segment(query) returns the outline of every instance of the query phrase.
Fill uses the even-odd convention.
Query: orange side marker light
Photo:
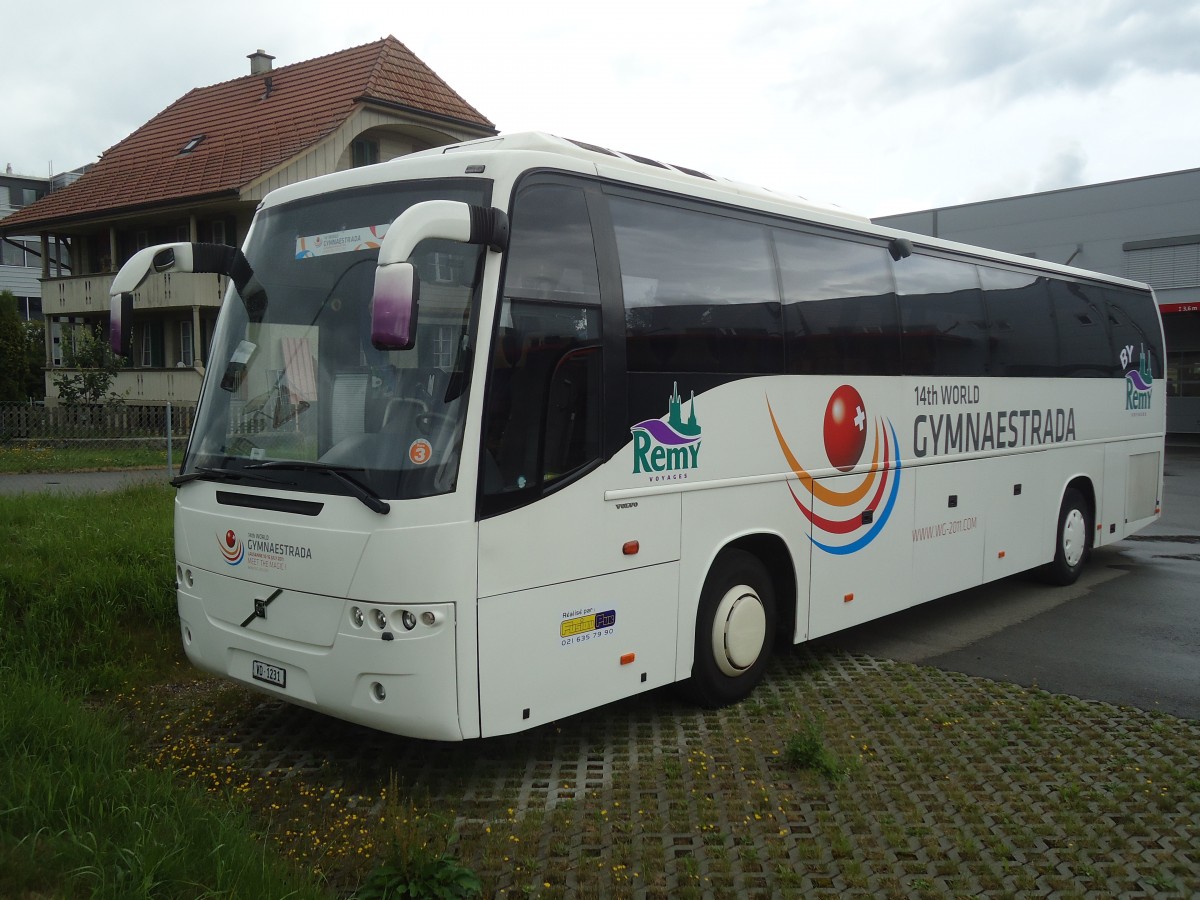
[[[640,543],[636,540],[632,540],[624,543],[622,549],[623,554],[627,556],[639,554],[640,548]]]
[[[620,655],[620,664],[623,666],[631,664],[635,661],[636,654],[631,652]]]
[[[854,593],[849,593],[844,595],[843,600],[844,603],[848,603],[854,600]]]

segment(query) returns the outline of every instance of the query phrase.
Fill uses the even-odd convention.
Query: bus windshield
[[[415,347],[404,351],[380,351],[371,345],[370,306],[379,245],[389,223],[412,204],[436,198],[485,205],[488,182],[473,180],[400,183],[326,194],[267,209],[256,218],[245,252],[254,275],[240,293],[231,282],[211,345],[197,418],[181,476],[251,480],[268,486],[399,499],[428,496],[455,490],[468,393],[471,350],[483,256],[481,247],[436,239],[417,244],[412,257],[422,286]]]

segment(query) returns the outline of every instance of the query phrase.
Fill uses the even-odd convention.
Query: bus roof
[[[518,132],[440,146],[393,158],[386,162],[337,172],[284,186],[269,193],[261,206],[268,207],[325,192],[410,178],[483,177],[493,178],[502,191],[514,185],[522,173],[536,169],[554,169],[577,172],[659,190],[715,201],[836,227],[882,239],[906,238],[914,245],[1032,269],[1148,289],[1145,284],[1112,275],[1085,270],[1053,262],[955,242],[875,224],[869,218],[841,208],[714,176],[700,171],[541,132]]]

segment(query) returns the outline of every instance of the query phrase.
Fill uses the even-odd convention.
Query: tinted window
[[[997,376],[1024,377],[1053,376],[1058,369],[1058,342],[1046,279],[1033,274],[983,267],[979,271],[988,318],[990,350],[990,374]]]
[[[899,300],[903,335],[903,372],[912,375],[961,376],[980,376],[988,373],[987,324],[976,269],[973,265],[935,257],[914,255],[897,262],[893,268]]]
[[[774,236],[781,275],[787,343],[787,372],[799,374],[898,374],[900,370],[899,323],[885,249],[823,235],[777,230]]]
[[[782,328],[772,261],[764,227],[723,216],[613,196],[610,201],[618,248],[626,313],[628,368],[635,372],[692,372],[771,373],[783,370]]]
[[[1057,374],[1062,377],[1108,377],[1123,374],[1111,343],[1103,293],[1100,288],[1073,282],[1052,280],[1049,285],[1056,323],[1059,346],[1059,366]]]
[[[501,312],[500,337],[493,351],[485,413],[483,476],[484,493],[493,496],[527,497],[539,490],[543,483],[562,478],[600,456],[601,392],[600,310],[595,307],[574,307],[554,303],[505,300]],[[492,511],[510,503],[492,504]]]
[[[1123,369],[1127,371],[1141,362],[1142,354],[1153,378],[1161,378],[1164,370],[1164,355],[1159,321],[1152,296],[1145,293],[1115,288],[1109,288],[1104,291],[1107,301],[1107,309],[1114,349],[1119,361],[1122,351],[1128,351],[1128,362],[1122,361]]]
[[[523,189],[515,204],[507,263],[505,296],[571,302],[599,303],[599,293],[596,258],[585,198],[581,188],[554,184],[536,184]]]

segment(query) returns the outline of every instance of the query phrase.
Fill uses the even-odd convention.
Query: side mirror
[[[109,341],[111,349],[119,356],[124,356],[132,326],[133,292],[151,275],[170,271],[191,271],[192,261],[192,243],[175,243],[144,248],[133,255],[121,268],[115,277],[110,288],[110,308]]]
[[[507,217],[503,211],[489,207],[473,206],[457,201],[436,200],[417,203],[399,215],[389,226],[380,248],[371,308],[372,345],[379,350],[410,350],[415,342],[419,293],[419,280],[412,264],[408,261],[414,248],[423,240],[442,239],[463,243],[484,244],[498,253],[506,248],[509,230]]]
[[[252,317],[261,320],[266,304],[265,296],[245,289],[254,274],[240,249],[226,245],[181,242],[157,245],[140,250],[127,260],[116,275],[110,288],[110,345],[115,353],[122,355],[131,325],[133,292],[152,274],[176,273],[215,273],[231,278]],[[253,301],[246,296],[253,293]]]
[[[399,262],[377,268],[371,308],[371,343],[378,350],[410,350],[415,344],[417,315],[419,302],[419,280],[413,264],[406,262]]]
[[[109,345],[116,356],[124,356],[126,348],[130,345],[132,323],[133,293],[121,293],[110,297]]]

